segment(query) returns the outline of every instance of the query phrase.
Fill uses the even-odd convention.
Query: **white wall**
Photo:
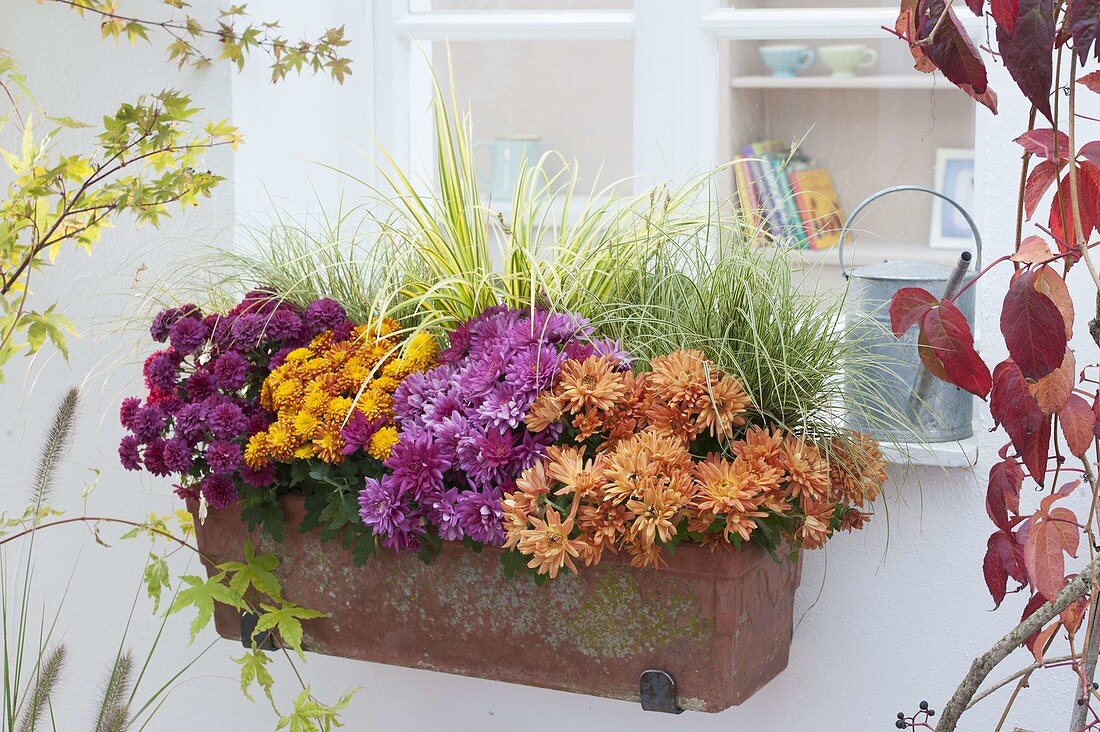
[[[990,525],[983,508],[982,481],[1004,436],[982,431],[978,470],[892,469],[889,497],[866,532],[832,541],[827,551],[808,554],[796,609],[796,630],[789,669],[742,706],[718,715],[686,714],[676,718],[644,713],[631,704],[426,672],[310,655],[304,671],[316,694],[331,700],[348,687],[362,687],[345,717],[349,730],[551,730],[584,727],[601,730],[812,730],[826,731],[890,729],[896,710],[913,710],[922,698],[941,706],[975,657],[1014,624],[1024,598],[1013,596],[997,614],[981,582],[981,560]],[[219,155],[216,169],[233,171],[233,178],[210,203],[157,232],[118,227],[91,261],[72,254],[42,282],[37,294],[67,303],[87,337],[74,342],[71,366],[58,362],[12,365],[0,394],[4,419],[3,454],[20,458],[0,482],[0,505],[10,510],[20,507],[33,451],[55,398],[69,382],[86,381],[84,418],[57,502],[75,512],[86,466],[106,471],[92,505],[105,513],[135,517],[174,506],[166,481],[143,480],[116,468],[114,410],[120,396],[135,390],[145,343],[133,334],[106,336],[104,328],[132,304],[131,278],[139,262],[159,271],[196,246],[220,240],[232,215],[263,214],[266,186],[276,201],[298,211],[310,209],[313,188],[329,203],[340,185],[309,162],[318,160],[345,167],[366,165],[350,148],[370,146],[371,70],[366,9],[351,0],[300,3],[278,0],[262,9],[308,31],[347,20],[356,72],[342,90],[320,79],[294,80],[272,89],[260,65],[232,79],[225,69],[179,74],[160,62],[158,50],[100,46],[95,28],[60,9],[29,4],[1,11],[0,44],[22,60],[44,104],[60,112],[94,120],[115,98],[168,85],[194,89],[201,104],[243,126],[248,142],[233,162]],[[38,576],[52,583],[45,599],[54,603],[75,563],[77,572],[62,614],[62,629],[74,652],[59,711],[62,729],[80,729],[93,702],[90,690],[117,642],[142,568],[143,554],[137,545],[98,548],[85,531],[74,527],[43,537]],[[219,641],[174,693],[152,728],[169,732],[197,729],[255,731],[273,728],[269,709],[241,698],[230,656],[239,649]],[[991,259],[1011,248],[1013,200],[1019,153],[1011,140],[1024,125],[1024,106],[998,70],[994,78],[1002,97],[1002,116],[981,115],[977,137],[985,152],[979,174],[981,220]],[[1032,729],[1064,728],[1071,701],[1069,671],[1037,673],[1010,721]],[[175,619],[161,644],[154,667],[163,673],[187,661],[186,622]],[[1003,274],[979,289],[978,317],[986,332],[996,331]],[[992,729],[1007,695],[1002,691],[965,718],[963,729]],[[141,599],[130,642],[140,652],[157,629]],[[1091,303],[1084,271],[1074,272],[1072,286],[1084,311]],[[287,668],[276,660],[281,695],[293,693]],[[1077,341],[1078,363],[1097,360],[1094,346]],[[1005,355],[989,346],[985,358],[994,363]],[[214,637],[209,630],[196,647]]]

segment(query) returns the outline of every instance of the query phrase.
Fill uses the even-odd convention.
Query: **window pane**
[[[633,0],[431,0],[431,11],[502,10],[590,10],[629,9],[633,7]]]
[[[556,150],[569,161],[577,160],[582,173],[579,190],[587,191],[597,177],[604,184],[632,175],[632,88],[633,44],[629,41],[481,41],[449,43],[459,106],[470,111],[475,138],[479,141],[478,162],[486,177],[494,200],[501,200],[511,190],[519,156],[536,157],[541,152]],[[435,74],[446,81],[448,44],[437,41],[432,49]]]
[[[909,51],[900,41],[832,39],[780,42],[735,41],[722,44],[721,63],[725,75],[719,159],[729,160],[741,155],[773,161],[770,169],[755,161],[736,164],[727,185],[748,206],[769,208],[760,221],[787,246],[810,248],[835,244],[835,235],[815,238],[815,216],[808,221],[805,199],[821,203],[831,184],[843,218],[866,197],[888,186],[912,184],[944,190],[972,208],[972,163],[965,160],[974,143],[974,102],[943,79],[914,71]],[[933,197],[916,193],[898,193],[875,202],[860,215],[853,238],[859,263],[906,258],[953,263],[959,248],[968,246],[969,233],[952,229],[957,219],[950,213],[933,232]],[[802,253],[805,260],[828,265],[822,276],[827,284],[840,284],[836,250]],[[797,203],[793,211],[777,212],[789,199]],[[787,153],[787,145],[797,148],[793,158]],[[810,190],[799,193],[799,183]]]

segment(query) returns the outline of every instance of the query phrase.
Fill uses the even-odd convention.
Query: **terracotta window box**
[[[639,702],[641,676],[647,669],[667,672],[674,681],[678,708],[715,713],[744,701],[786,668],[793,626],[793,598],[800,579],[800,563],[776,561],[755,544],[738,552],[713,553],[696,545],[680,545],[662,570],[632,568],[627,560],[611,555],[575,576],[567,572],[538,587],[527,577],[504,578],[496,549],[474,553],[460,544],[447,546],[430,566],[413,556],[386,552],[358,568],[337,542],[322,543],[317,533],[299,534],[295,529],[305,515],[303,497],[290,494],[283,499],[288,536],[282,545],[252,535],[256,548],[277,554],[283,563],[278,571],[287,599],[329,615],[305,624],[304,649],[318,653]],[[200,549],[220,561],[240,559],[248,532],[237,509],[211,510],[204,525],[195,524]],[[231,607],[219,606],[214,619],[222,637],[240,640],[242,622]]]

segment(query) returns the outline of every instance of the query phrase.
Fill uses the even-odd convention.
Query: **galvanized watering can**
[[[860,344],[865,353],[846,366],[844,390],[848,426],[870,434],[881,441],[902,442],[922,441],[935,442],[957,441],[972,436],[973,399],[968,392],[935,378],[920,362],[917,345],[917,328],[913,327],[899,340],[892,336],[888,308],[894,292],[905,287],[920,287],[939,297],[950,296],[974,279],[981,266],[981,237],[973,218],[957,201],[935,190],[915,185],[906,185],[888,188],[873,194],[858,205],[843,226],[839,243],[840,266],[849,286],[845,315],[849,337]],[[970,273],[971,252],[963,252],[956,267],[917,261],[889,261],[848,270],[844,260],[844,242],[856,217],[869,204],[886,195],[905,191],[923,192],[941,199],[955,208],[971,228],[977,252],[975,271]],[[972,324],[975,308],[974,289],[969,289],[955,303]]]

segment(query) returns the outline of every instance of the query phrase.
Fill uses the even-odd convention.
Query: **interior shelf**
[[[739,89],[887,89],[901,90],[910,89],[940,91],[955,89],[952,85],[932,74],[907,73],[894,75],[872,75],[845,77],[825,76],[807,76],[781,77],[762,75],[739,76],[731,79],[731,87]]]

